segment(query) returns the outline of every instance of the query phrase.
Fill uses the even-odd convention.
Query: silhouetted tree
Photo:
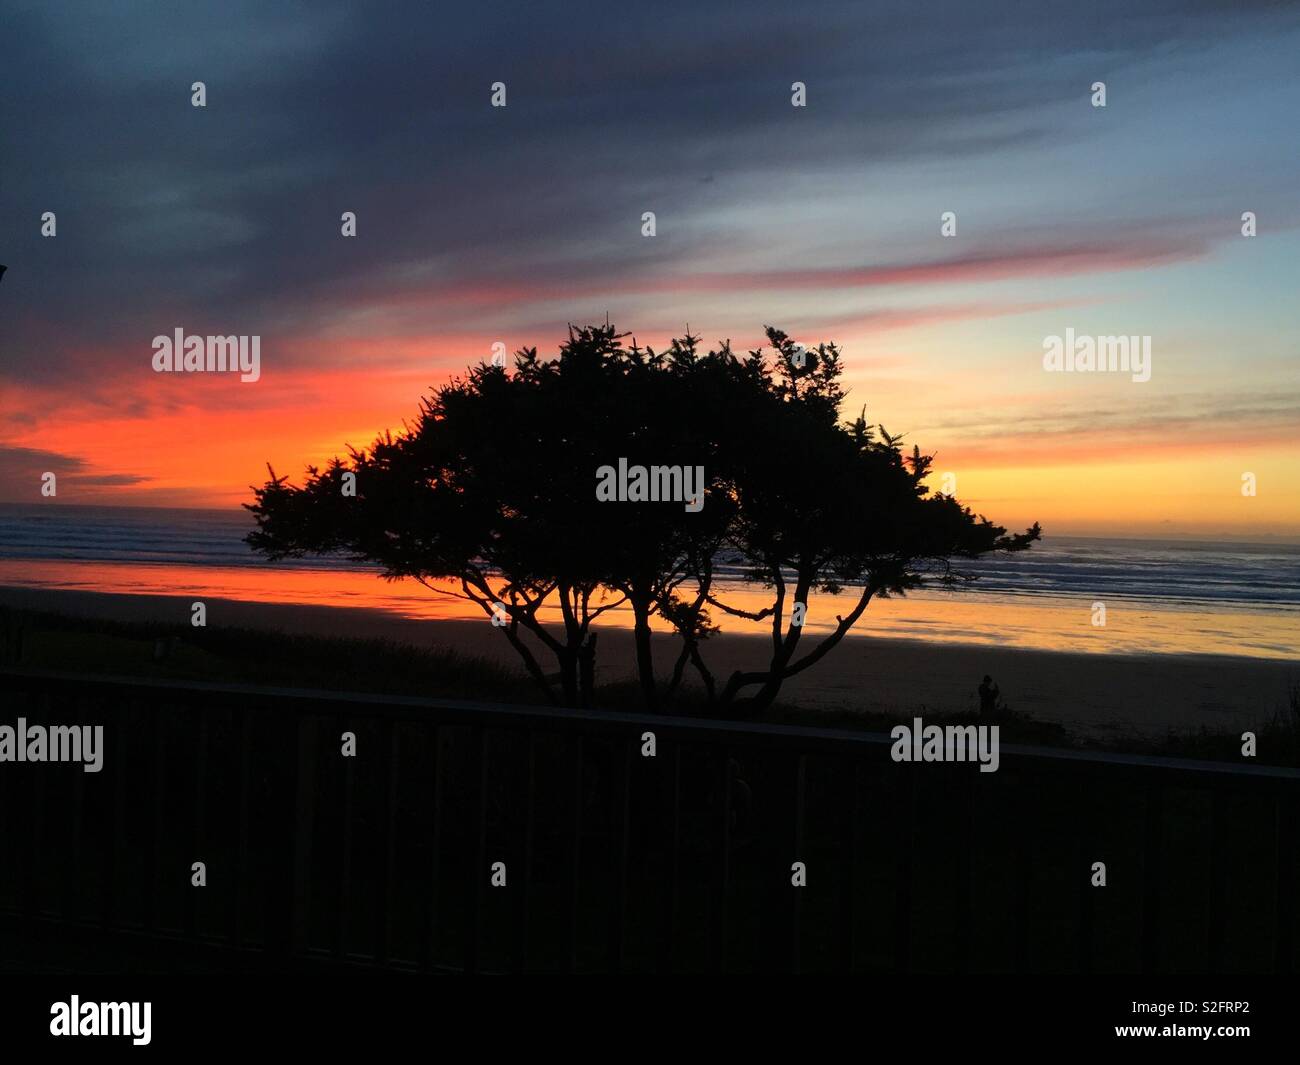
[[[630,344],[609,325],[572,329],[556,360],[540,360],[534,347],[517,352],[513,373],[483,364],[424,398],[416,424],[308,473],[301,488],[274,474],[255,494],[252,547],[272,558],[335,553],[381,565],[386,579],[415,578],[439,594],[463,598],[504,621],[501,630],[551,701],[589,706],[594,672],[594,622],[607,611],[626,606],[632,615],[637,671],[647,708],[671,704],[689,664],[698,673],[710,703],[736,713],[769,705],[785,679],[816,663],[850,630],[874,595],[899,594],[932,576],[948,581],[964,579],[952,561],[1029,546],[1039,529],[1013,537],[948,498],[930,496],[922,482],[930,462],[916,450],[905,459],[896,440],[858,421],[840,425],[839,352],[829,344],[801,355],[785,334],[768,329],[776,366],[759,350],[737,358],[726,344],[703,354],[690,334],[660,352]],[[623,459],[630,465],[705,468],[703,508],[689,514],[679,502],[600,502],[595,493],[596,470]],[[714,630],[708,607],[771,622],[773,649],[767,668],[716,681],[702,653]],[[802,631],[791,612],[813,590],[836,593],[856,585],[857,601],[830,637],[796,658]],[[774,589],[772,606],[748,614],[715,595],[714,560],[729,553],[743,562],[746,578]],[[665,683],[657,677],[651,634],[656,615],[676,632],[681,646]],[[546,624],[539,614],[544,607],[559,609],[560,624]],[[544,670],[538,652],[554,658],[555,671]],[[348,474],[355,478],[355,496],[343,493]]]

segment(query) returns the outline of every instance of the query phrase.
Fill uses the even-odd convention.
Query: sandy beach
[[[1300,663],[1210,655],[1096,655],[849,636],[816,667],[785,683],[781,702],[808,710],[810,722],[822,711],[883,713],[906,718],[917,712],[974,710],[980,677],[991,673],[1011,709],[1042,721],[1060,724],[1081,737],[1129,734],[1150,737],[1201,730],[1245,729],[1268,719],[1285,704],[1289,684],[1300,682]],[[484,622],[414,620],[375,609],[274,604],[208,599],[208,626],[223,625],[330,636],[380,638],[426,647],[446,647],[518,670],[516,655],[496,629]],[[189,616],[189,598],[0,587],[0,603],[14,607],[125,621],[185,622]],[[763,664],[767,638],[753,635],[721,635],[709,641],[708,660],[717,676]],[[626,628],[601,629],[598,680],[605,683],[631,675],[632,641]],[[670,668],[676,644],[669,637],[657,637],[657,664]]]

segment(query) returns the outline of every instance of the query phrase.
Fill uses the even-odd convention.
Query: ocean
[[[966,564],[979,580],[957,591],[926,589],[900,599],[873,602],[855,634],[1111,653],[1205,653],[1300,659],[1300,546],[1262,543],[1221,543],[1047,536],[1027,552]],[[0,585],[142,594],[208,596],[259,601],[372,607],[414,617],[478,617],[477,608],[436,596],[414,582],[383,582],[374,567],[338,559],[267,561],[253,554],[242,539],[254,524],[246,511],[92,507],[61,504],[0,504]],[[719,597],[750,609],[763,597],[723,561]],[[816,596],[809,604],[809,631],[828,631],[845,608],[846,596]],[[727,632],[763,629],[725,616],[714,616]],[[1105,605],[1106,625],[1097,625],[1097,603]],[[628,623],[617,611],[609,612],[614,623]]]

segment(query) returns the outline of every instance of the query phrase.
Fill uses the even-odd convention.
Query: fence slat
[[[437,964],[437,949],[438,945],[441,866],[441,853],[443,814],[442,799],[444,767],[443,750],[445,736],[442,728],[436,726],[433,730],[434,766],[431,799],[432,804],[430,833],[431,855],[429,874],[428,896],[425,908],[423,969],[427,972],[433,970]]]
[[[247,707],[241,703],[235,709],[235,720],[234,733],[238,738],[238,802],[235,879],[233,945],[238,948],[243,946],[245,929],[244,912],[246,891],[245,886],[249,869],[249,855],[252,724]]]
[[[860,763],[851,760],[838,768],[845,779],[847,795],[844,802],[848,812],[848,825],[841,838],[839,923],[837,967],[842,972],[853,972],[856,960],[856,940],[857,862],[860,849],[861,821],[859,807],[860,781]]]
[[[1145,788],[1145,810],[1143,836],[1142,911],[1142,972],[1156,972],[1161,954],[1160,929],[1162,877],[1161,866],[1163,791],[1158,785],[1151,784]]]
[[[801,752],[795,758],[795,787],[793,853],[807,865],[809,856],[804,853],[804,833],[807,756]],[[790,971],[797,974],[800,970],[802,961],[802,916],[804,889],[800,888],[791,891],[790,910]]]
[[[1295,820],[1296,804],[1293,796],[1278,794],[1275,799],[1275,850],[1276,874],[1274,928],[1275,933],[1274,970],[1281,974],[1288,974],[1293,970],[1294,951],[1295,892],[1296,830]]]
[[[192,850],[198,860],[208,861],[206,850],[203,846],[206,828],[205,811],[206,785],[206,770],[208,754],[208,715],[199,714],[194,751],[194,768],[191,778],[192,827],[193,839]],[[187,935],[198,937],[199,911],[204,892],[192,889],[187,896],[186,919]]]
[[[382,874],[379,892],[379,909],[376,922],[379,941],[377,960],[382,964],[388,963],[392,956],[392,925],[394,908],[396,848],[396,819],[399,779],[399,748],[397,726],[390,718],[380,722],[380,745],[387,753],[388,776],[383,817],[383,857]]]
[[[355,780],[354,757],[342,757],[340,761],[342,773],[342,805],[339,867],[335,940],[333,951],[335,958],[341,959],[346,953],[347,930],[351,904],[352,848]],[[357,729],[355,722],[344,721],[345,729],[355,734]]]
[[[486,861],[487,812],[489,783],[487,755],[487,737],[484,727],[475,727],[472,732],[471,742],[473,774],[471,778],[476,782],[476,793],[473,799],[474,817],[467,897],[468,912],[464,924],[464,968],[467,973],[478,973],[485,885],[488,877]]]
[[[1091,883],[1091,863],[1099,858],[1094,849],[1094,812],[1092,803],[1085,800],[1074,804],[1076,832],[1075,860],[1076,864],[1075,876],[1078,884],[1078,916],[1076,932],[1076,967],[1080,973],[1092,973],[1093,964],[1094,894],[1096,890]]]
[[[611,902],[608,969],[613,972],[620,972],[623,966],[625,945],[629,851],[629,818],[630,780],[632,749],[630,739],[615,743],[613,755],[614,765],[614,783],[613,787],[615,844],[614,853],[614,896]]]
[[[901,807],[896,814],[895,852],[894,945],[894,972],[907,973],[911,966],[911,930],[913,903],[913,856],[916,825],[916,774],[894,767],[893,774],[902,773],[906,781],[897,790]]]
[[[164,822],[168,801],[165,784],[166,756],[167,746],[165,708],[160,704],[154,706],[149,717],[155,746],[152,778],[153,784],[153,798],[152,825],[146,869],[147,880],[144,893],[145,926],[151,930],[158,929],[159,878],[165,873],[160,867],[160,857],[164,832]],[[171,870],[175,877],[185,877],[188,883],[189,869]]]
[[[537,760],[537,744],[535,732],[530,728],[526,733],[527,757],[527,778],[525,794],[523,864],[523,889],[518,894],[515,906],[516,922],[516,954],[515,967],[518,972],[529,972],[534,849]]]
[[[576,972],[579,966],[579,905],[581,880],[583,801],[584,797],[584,748],[583,737],[579,734],[574,745],[575,754],[573,776],[573,811],[571,837],[571,862],[569,882],[569,897],[567,921],[568,933],[568,946],[566,952],[566,963],[568,972]]]
[[[1208,967],[1211,972],[1222,972],[1225,927],[1227,918],[1227,884],[1229,863],[1226,803],[1228,798],[1221,790],[1212,794],[1210,865],[1210,883],[1207,895],[1207,945]]]
[[[672,970],[679,904],[681,867],[680,860],[681,755],[680,743],[672,742],[668,786],[665,793],[668,805],[667,816],[664,820],[666,828],[664,862],[667,883],[661,892],[660,931],[657,947],[657,968],[662,974]],[[663,812],[663,804],[658,807]]]
[[[725,970],[726,939],[728,932],[727,903],[730,884],[731,816],[731,791],[730,750],[724,746],[714,752],[714,782],[718,820],[718,856],[712,893],[710,901],[709,948],[709,968],[716,973]]]

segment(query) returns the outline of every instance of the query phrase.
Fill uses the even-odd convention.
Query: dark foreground
[[[77,764],[0,765],[0,801],[9,818],[0,859],[0,965],[17,972],[299,971],[322,967],[417,971],[1282,973],[1295,969],[1296,826],[1300,771],[1002,745],[999,770],[980,774],[975,764],[896,764],[888,737],[868,733],[252,687],[56,676],[11,669],[0,674],[6,723],[104,725],[104,768],[88,774]],[[1094,886],[1097,862],[1105,864],[1106,886]]]

